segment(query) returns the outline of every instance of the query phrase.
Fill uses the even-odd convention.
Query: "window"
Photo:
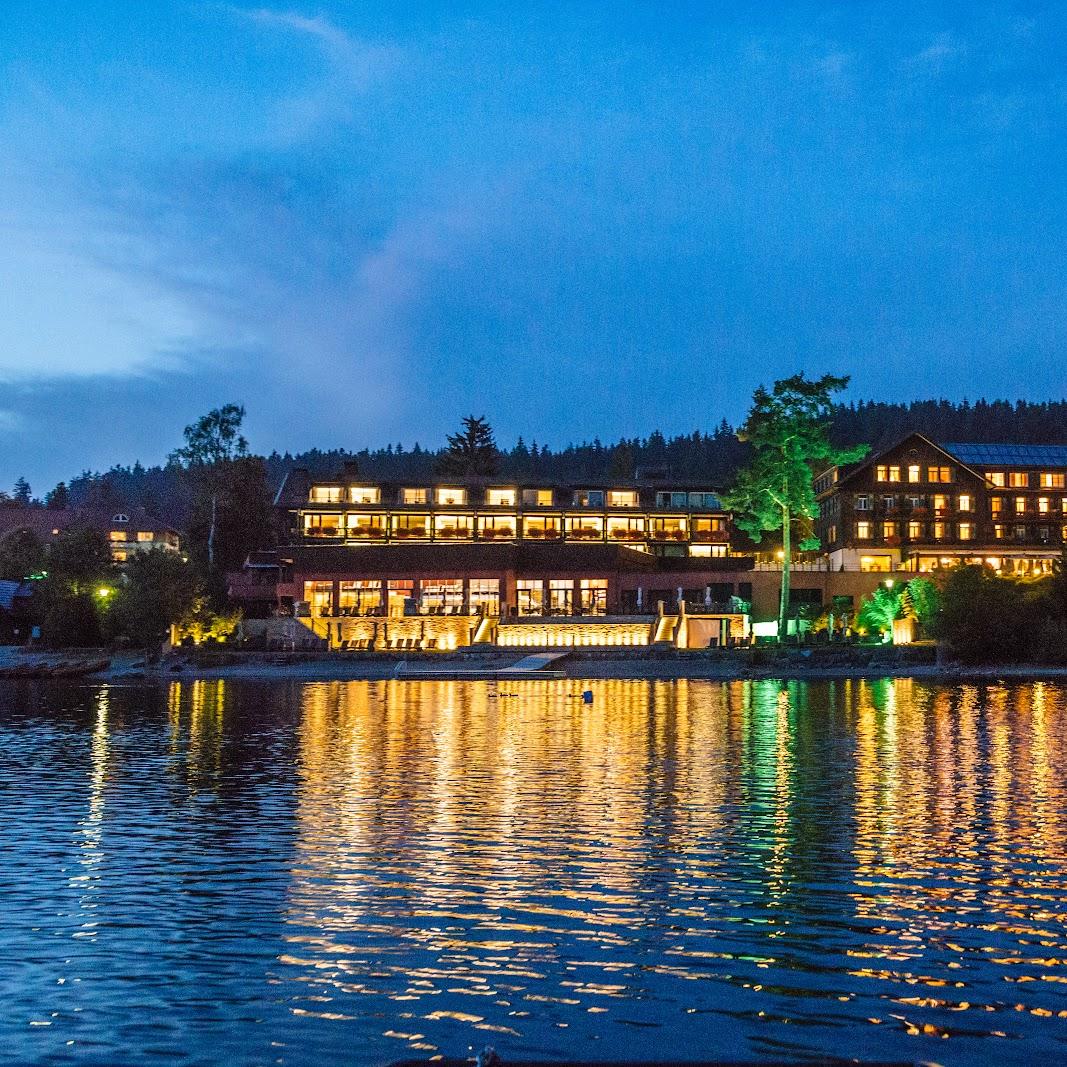
[[[329,581],[305,581],[303,599],[309,606],[313,616],[331,616],[333,612],[332,604],[333,592],[333,583]]]
[[[602,540],[604,535],[604,519],[599,516],[566,516],[566,533],[569,540]]]
[[[501,515],[499,516],[479,516],[478,521],[478,529],[479,537],[486,540],[510,540],[515,538],[517,528],[515,515]]]
[[[390,579],[387,583],[387,613],[389,617],[399,618],[409,614],[408,605],[412,604],[417,612],[417,605],[414,601],[414,581],[410,579]]]
[[[726,521],[724,517],[710,516],[696,516],[691,521],[693,539],[698,541],[719,540],[726,538]]]
[[[154,541],[154,535],[152,531],[137,531],[137,541],[142,543]]]
[[[932,483],[950,483],[952,480],[952,468],[948,466],[930,466],[928,469],[928,481]]]
[[[637,491],[633,490],[610,490],[607,494],[607,503],[609,507],[637,507],[639,504],[639,495]]]
[[[973,505],[972,497],[967,494],[961,494],[958,498],[957,505],[960,512],[971,512]]]
[[[1026,525],[1016,525],[1013,529],[1015,539],[1019,541],[1024,541],[1026,538]]]
[[[670,491],[672,492],[662,491],[656,493],[656,506],[662,508],[684,508],[688,506],[688,494],[683,492]]]
[[[643,541],[646,536],[646,523],[644,517],[632,517],[610,516],[607,521],[607,535],[609,540],[616,541]]]
[[[338,486],[312,486],[309,497],[311,503],[342,503],[343,489]]]
[[[467,490],[464,488],[448,487],[437,487],[435,494],[436,504],[444,506],[464,506],[467,502]]]
[[[974,524],[969,522],[963,522],[958,524],[958,534],[960,540],[973,540],[974,536]]]
[[[522,536],[527,539],[540,540],[548,540],[557,539],[561,536],[562,524],[559,515],[544,516],[538,515],[525,515],[523,519]]]
[[[908,465],[908,483],[918,483],[921,479],[921,468],[919,464]]]
[[[445,540],[461,540],[473,538],[474,522],[473,516],[460,514],[439,514],[434,517],[434,532],[435,538]]]
[[[343,581],[339,582],[339,609],[341,615],[367,616],[381,614],[382,602],[382,582],[377,579]]]
[[[486,579],[472,578],[469,582],[469,600],[471,613],[478,613],[482,611],[488,614],[496,615],[500,614],[500,584],[499,579]]]
[[[695,544],[690,546],[690,556],[694,557],[713,558],[725,558],[728,554],[727,544]]]
[[[486,489],[486,504],[489,506],[496,506],[515,507],[517,494],[515,489],[497,488]]]
[[[553,493],[551,489],[524,489],[522,492],[522,501],[524,506],[551,507],[553,503]]]
[[[404,505],[427,505],[429,502],[429,490],[426,488],[402,488],[400,492],[400,503]]]
[[[548,615],[571,615],[573,611],[573,581],[569,579],[550,579],[548,583]]]
[[[993,486],[1002,488],[1006,486],[1006,480],[1004,472],[987,472],[985,474],[986,481]]]
[[[581,579],[579,584],[580,600],[580,610],[582,615],[606,615],[607,601],[607,592],[608,584],[607,579]]]
[[[378,487],[362,486],[350,486],[348,492],[348,498],[349,502],[359,504],[378,504],[380,501],[380,490]]]
[[[1016,514],[1025,514],[1027,507],[1027,498],[1023,496],[1018,496],[1014,498],[1014,509]]]
[[[722,505],[717,494],[710,492],[690,492],[688,495],[688,506],[691,508],[698,508],[721,509]]]
[[[1042,472],[1039,477],[1039,484],[1040,488],[1048,488],[1061,489],[1065,488],[1065,474],[1061,472]]]
[[[991,515],[996,516],[1000,515],[1003,509],[1004,498],[999,496],[994,496],[989,499],[990,505],[990,509]]]
[[[935,515],[942,515],[946,513],[948,509],[948,497],[942,494],[935,494],[932,499],[932,504]]]
[[[128,558],[128,552],[124,549],[113,549],[112,553],[113,561],[121,563],[125,562]]]
[[[341,535],[342,529],[342,516],[335,513],[319,514],[309,513],[304,515],[304,534],[308,537],[337,537]]]
[[[682,541],[686,540],[688,536],[688,521],[686,517],[677,516],[673,517],[653,517],[652,522],[652,536],[655,540]]]
[[[115,542],[123,542],[127,541],[128,537],[127,531],[121,530],[111,530],[109,536],[110,541]]]
[[[889,572],[891,569],[891,557],[883,555],[865,555],[860,557],[860,570],[867,573],[876,572]]]
[[[460,614],[463,610],[463,579],[439,579],[431,580],[423,579],[420,584],[420,594],[419,611],[424,614]]]
[[[1037,502],[1038,506],[1037,509],[1039,514],[1048,514],[1050,510],[1050,498],[1042,496],[1044,497],[1039,497]]]
[[[856,523],[856,535],[857,539],[868,540],[872,537],[872,524],[868,521],[861,521]]]
[[[380,539],[385,537],[385,517],[380,514],[347,513],[345,517],[346,521],[346,537],[350,539]]]
[[[1037,529],[1038,540],[1043,543],[1048,543],[1051,536],[1051,528],[1047,525],[1040,525]]]
[[[899,465],[878,465],[876,468],[876,481],[881,482],[900,482],[901,469]]]
[[[517,606],[519,615],[541,615],[543,608],[543,599],[544,595],[543,582],[539,579],[519,579],[516,584],[517,592]]]
[[[1008,478],[1008,483],[1011,488],[1029,488],[1029,478],[1027,472],[1010,472]]]
[[[887,540],[895,539],[897,535],[897,523],[890,521],[886,521],[881,524],[882,537]]]
[[[896,507],[896,497],[892,495],[887,495],[882,497],[882,502],[883,506],[886,511],[893,511]]]
[[[601,490],[587,490],[574,492],[573,502],[575,506],[581,507],[602,508],[604,505],[604,492]]]
[[[871,497],[866,494],[862,494],[855,497],[855,510],[860,511],[867,511],[871,510]]]
[[[945,539],[946,524],[942,521],[935,521],[932,525],[932,537],[935,539]]]
[[[1006,526],[1001,523],[996,523],[993,527],[994,539],[1004,539],[1006,535]]]
[[[393,535],[397,540],[414,539],[427,539],[430,535],[430,516],[426,514],[399,514],[392,516],[392,529]]]
[[[911,539],[920,539],[922,536],[922,529],[923,525],[921,522],[913,521],[909,521],[908,526],[908,537]]]
[[[835,543],[838,538],[838,529],[836,524],[831,524],[828,528],[828,539],[831,543]]]

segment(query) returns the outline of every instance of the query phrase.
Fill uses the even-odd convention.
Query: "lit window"
[[[876,465],[876,481],[880,482],[884,482],[888,481],[888,467],[885,465]]]
[[[358,486],[350,486],[348,499],[350,503],[363,504],[378,504],[380,501],[380,491],[378,487]]]
[[[909,521],[908,526],[908,537],[911,539],[918,539],[922,537],[922,523],[917,521]]]
[[[921,467],[916,464],[908,466],[908,479],[909,483],[918,483],[921,479]]]
[[[552,540],[560,538],[562,530],[562,525],[560,517],[556,515],[525,515],[523,519],[522,535],[525,539],[538,540]]]
[[[492,488],[486,490],[486,504],[490,506],[498,506],[515,507],[517,494],[515,489]]]
[[[313,616],[332,616],[333,585],[332,581],[304,581],[304,600],[310,607]]]
[[[1008,485],[1013,488],[1028,488],[1029,484],[1029,477],[1027,472],[1009,472]]]
[[[339,608],[342,615],[366,616],[380,614],[382,605],[382,582],[378,579],[367,579],[363,580],[347,580],[339,582]]]
[[[725,558],[728,554],[727,547],[725,544],[705,545],[696,544],[690,546],[690,556],[704,558]]]
[[[862,540],[867,540],[871,538],[872,534],[872,524],[867,521],[860,521],[856,523],[856,538]]]
[[[610,516],[607,521],[607,534],[609,540],[626,542],[644,540],[646,536],[645,519],[641,517],[632,517]]]
[[[1061,472],[1041,472],[1039,479],[1040,488],[1056,488],[1060,489],[1065,488],[1065,474]]]
[[[575,491],[573,498],[573,502],[575,506],[584,507],[603,508],[604,504],[604,492],[601,490],[588,490],[584,491]]]
[[[479,537],[486,540],[511,540],[515,538],[517,529],[515,515],[494,515],[492,516],[479,516],[478,521],[478,529]]]
[[[726,536],[726,519],[716,516],[695,516],[691,522],[693,540],[719,540]]]
[[[947,496],[940,494],[935,494],[933,497],[932,503],[935,514],[944,514],[948,509],[948,500]]]
[[[895,539],[897,535],[897,524],[894,522],[888,521],[882,523],[882,537],[887,540]]]
[[[436,502],[438,505],[451,506],[464,506],[467,502],[467,491],[465,488],[445,487],[440,487],[436,489]]]
[[[309,498],[311,503],[342,503],[343,489],[338,486],[312,486]]]
[[[990,472],[986,471],[985,476],[986,480],[990,485],[998,487],[1005,487],[1006,481],[1004,472]]]
[[[154,534],[150,531],[138,531],[137,536],[137,541],[142,543],[146,542],[150,542],[154,540]]]
[[[1046,497],[1038,497],[1038,514],[1048,514],[1050,510],[1050,498]]]
[[[972,540],[974,536],[974,524],[967,522],[959,524],[958,528],[959,540]]]
[[[382,539],[385,534],[385,519],[383,515],[376,514],[347,513],[346,518],[346,536],[351,539]]]
[[[551,489],[524,489],[522,493],[522,501],[524,506],[551,507],[553,503],[553,493]]]
[[[478,613],[481,609],[485,609],[487,613],[495,615],[500,614],[500,579],[486,579],[472,578],[469,582],[469,601],[471,613]]]
[[[1016,514],[1023,514],[1026,512],[1027,498],[1022,496],[1018,496],[1014,498],[1014,508]]]
[[[870,573],[875,572],[879,573],[891,571],[891,557],[880,555],[865,555],[860,557],[860,571]]]
[[[607,494],[607,503],[609,507],[637,507],[639,503],[639,499],[638,492],[633,490],[610,490]]]
[[[993,525],[994,539],[1003,539],[1006,535],[1006,527],[1003,523],[998,523]]]
[[[1000,515],[1003,509],[1004,497],[995,496],[990,498],[990,510],[992,515],[995,516]]]
[[[836,524],[831,524],[828,529],[828,540],[831,542],[836,542],[838,538],[838,529]]]
[[[520,579],[516,581],[517,607],[519,615],[542,615],[544,597],[544,582],[539,579]]]
[[[684,517],[653,517],[652,522],[652,537],[657,540],[664,540],[685,541],[688,536],[688,520]]]
[[[1062,497],[1060,504],[1062,514],[1067,514],[1067,497]]]
[[[599,516],[566,516],[566,533],[569,540],[602,540],[604,535],[604,520]]]
[[[460,540],[473,538],[474,522],[473,516],[469,515],[437,514],[434,520],[434,533],[436,538],[446,540]]]
[[[127,541],[128,537],[127,531],[121,530],[111,530],[108,538],[113,542],[123,542]]]
[[[397,539],[427,539],[430,535],[430,516],[426,514],[394,514],[392,518],[392,534]]]
[[[928,481],[932,483],[948,483],[952,481],[952,469],[948,466],[930,466],[928,469]]]
[[[341,535],[341,516],[335,513],[322,514],[308,513],[303,516],[304,522],[304,534],[308,537],[336,537]]]
[[[402,488],[400,492],[400,503],[404,505],[425,505],[429,503],[429,490],[425,488]]]
[[[958,498],[958,510],[962,512],[968,512],[972,510],[972,496],[965,494],[961,494]]]
[[[941,521],[935,521],[932,525],[932,535],[934,539],[944,539],[945,535],[945,523]]]
[[[112,554],[113,558],[116,562],[125,562],[128,557],[128,552],[124,549],[115,549]]]

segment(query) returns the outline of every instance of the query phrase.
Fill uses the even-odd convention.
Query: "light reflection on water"
[[[10,685],[0,690],[1,848],[0,1041],[19,1060],[305,1063],[332,1057],[373,1064],[408,1055],[462,1055],[489,1042],[509,1056],[605,1059],[848,1055],[942,1062],[1059,1062],[1067,1056],[1067,690],[1047,684],[946,687],[905,680],[815,683],[598,681],[258,684],[175,682],[164,688]]]

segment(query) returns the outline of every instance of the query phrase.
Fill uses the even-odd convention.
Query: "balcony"
[[[318,526],[314,527],[306,527],[304,531],[306,537],[313,538],[338,538],[342,536],[342,530],[338,527],[327,527]]]
[[[426,540],[430,538],[429,527],[418,527],[398,528],[394,530],[393,537],[398,540],[406,540],[417,539]]]
[[[608,531],[608,536],[611,540],[627,542],[641,542],[646,539],[646,535],[643,531],[634,529],[614,529]]]
[[[439,540],[470,540],[474,537],[472,528],[459,527],[442,527],[436,531],[435,537]]]
[[[604,539],[603,532],[595,528],[579,527],[569,529],[567,536],[569,540],[584,541],[598,541]]]
[[[380,526],[364,525],[347,528],[346,535],[348,539],[363,540],[379,540],[384,539],[385,533],[384,527]]]
[[[663,541],[684,542],[688,540],[688,533],[684,530],[660,530],[658,531],[653,531],[652,539],[658,541]]]
[[[513,528],[507,527],[499,527],[490,529],[482,529],[479,535],[481,540],[494,541],[513,540],[515,536],[515,532]]]
[[[523,535],[524,539],[533,540],[559,540],[562,535],[560,529],[547,529],[527,528]]]

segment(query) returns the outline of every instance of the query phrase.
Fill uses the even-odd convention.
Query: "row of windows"
[[[1026,488],[1032,487],[1032,476],[1030,472],[992,472],[987,471],[984,476],[989,484],[997,487]],[[1067,475],[1063,472],[1039,472],[1037,476],[1037,488],[1062,489],[1067,487]]]
[[[432,536],[444,539],[468,539],[473,537],[475,528],[482,539],[509,540],[515,538],[520,527],[516,515],[426,514],[348,513],[306,513],[303,517],[303,532],[306,537],[344,537],[356,539],[380,539],[385,537],[387,528],[395,539],[426,539]],[[569,539],[602,540],[606,533],[607,539],[624,542],[645,540],[647,536],[660,540],[708,539],[725,537],[726,521],[719,516],[670,516],[656,517],[588,516],[524,515],[521,522],[522,536],[527,539],[554,539],[566,534]]]
[[[996,516],[1006,511],[1008,502],[1015,514],[1052,514],[1056,512],[1067,514],[1067,497],[1041,497],[1018,496],[1011,498],[993,496],[988,499],[990,514]],[[935,515],[949,512],[954,498],[943,494],[934,494],[929,497],[923,496],[906,496],[900,499],[905,506],[912,510],[931,507]],[[854,509],[861,512],[874,510],[875,498],[870,494],[858,494],[854,499]],[[974,510],[975,499],[969,494],[960,494],[955,499],[956,511],[967,512]],[[890,511],[898,507],[898,498],[894,496],[884,496],[880,498],[883,509]]]
[[[882,464],[875,467],[876,481],[880,483],[900,483],[904,474],[908,483],[951,483],[955,474],[950,466],[924,466],[917,464],[903,465],[893,464]],[[985,471],[984,475],[987,483],[995,487],[1028,488],[1033,484],[1031,471]],[[1036,488],[1060,489],[1067,487],[1067,472],[1036,472]]]
[[[365,505],[381,504],[381,489],[376,486],[315,486],[310,490],[310,503],[323,504],[351,503]],[[553,489],[487,488],[484,499],[484,505],[498,507],[517,507],[520,500],[524,507],[551,507],[555,502]],[[444,506],[465,506],[471,502],[468,488],[462,487],[412,488],[400,488],[398,500],[400,504],[418,506],[433,503]],[[638,490],[582,490],[572,493],[570,506],[596,508],[635,508],[641,505]],[[720,509],[721,505],[715,492],[656,492],[656,507]]]
[[[125,542],[135,539],[130,536],[130,531],[120,530],[111,530],[109,534],[109,538],[111,542]],[[151,531],[137,531],[135,540],[142,543],[155,541],[156,535]]]
[[[925,480],[923,476],[923,466],[918,464],[912,464],[905,467],[898,465],[876,465],[876,481],[886,483],[901,483],[902,470],[906,473],[907,481],[911,483],[919,483],[923,481],[934,483],[949,483],[953,481],[953,469],[949,466],[926,466],[925,471]]]
[[[883,540],[890,542],[900,538],[902,530],[910,540],[920,540],[928,537],[935,540],[947,539],[953,536],[962,541],[975,540],[977,533],[976,523],[964,522],[953,524],[941,522],[926,523],[915,521],[904,523],[884,522],[877,526],[873,522],[861,521],[855,524],[855,533],[857,540],[873,540],[877,528]],[[992,526],[993,539],[1006,539],[1010,537],[1025,541],[1029,536],[1029,526],[997,523]],[[1052,535],[1052,526],[1039,526],[1035,528],[1037,540],[1048,541]],[[1067,525],[1062,525],[1060,532],[1062,539],[1067,540]],[[837,531],[831,531],[832,540]]]

